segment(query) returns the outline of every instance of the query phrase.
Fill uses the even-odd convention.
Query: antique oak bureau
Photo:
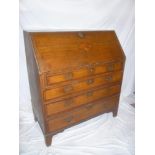
[[[44,135],[46,145],[49,146],[52,140],[52,136],[57,133],[62,131],[67,128],[84,121],[104,113],[112,112],[115,117],[117,114],[120,92],[125,60],[125,56],[116,35],[114,31],[95,31],[73,32],[24,32],[25,48],[30,88],[33,112],[35,120],[39,123]]]

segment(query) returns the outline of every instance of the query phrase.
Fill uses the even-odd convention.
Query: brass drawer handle
[[[84,107],[88,110],[92,109],[94,105],[92,104],[88,105],[87,105]]]
[[[114,64],[109,64],[107,67],[108,72],[109,71],[113,71],[114,69]]]
[[[88,92],[86,93],[87,97],[93,96],[93,92]]]
[[[70,85],[64,87],[64,92],[67,93],[73,90],[73,87]]]
[[[88,79],[87,82],[87,84],[91,84],[94,83],[94,79]]]
[[[65,79],[67,80],[71,80],[73,77],[73,73],[71,72],[69,72],[65,74]]]
[[[68,123],[69,123],[73,120],[73,116],[71,116],[64,119],[64,121]]]
[[[112,81],[113,80],[112,75],[107,75],[109,76],[105,76],[105,80],[108,81]]]
[[[65,99],[64,106],[66,107],[70,106],[73,102],[73,100],[71,99],[67,99],[66,101]]]

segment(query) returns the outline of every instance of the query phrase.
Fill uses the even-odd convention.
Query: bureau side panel
[[[31,39],[28,32],[24,32],[25,49],[27,65],[27,68],[29,80],[30,89],[31,97],[32,106],[34,114],[42,129],[43,133],[45,133],[45,126],[43,114],[43,107],[41,95],[41,91],[40,76],[38,70],[37,64],[34,55],[34,53],[32,44]]]

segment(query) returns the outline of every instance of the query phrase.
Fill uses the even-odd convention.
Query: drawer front
[[[120,85],[117,85],[113,86],[104,88],[96,89],[98,90],[89,91],[79,96],[77,96],[73,98],[68,98],[68,99],[57,102],[52,103],[45,105],[46,113],[47,116],[49,116],[53,114],[57,114],[56,113],[71,109],[90,102],[103,98],[103,97],[112,96],[112,95],[120,93],[121,86]]]
[[[117,82],[122,80],[122,71],[117,71],[119,72],[115,72],[107,73],[102,76],[96,77],[98,78],[93,78],[82,81],[79,81],[72,83],[69,85],[53,88],[54,89],[45,90],[44,95],[44,99],[47,100],[53,99],[61,96],[67,95],[84,90],[85,90],[95,87],[100,86],[104,84],[112,83],[113,82]]]
[[[53,85],[51,84],[55,84],[57,83],[66,81],[85,77],[92,75],[108,72],[119,70],[123,69],[123,65],[122,62],[118,62],[116,63],[110,63],[94,67],[90,66],[88,66],[88,68],[81,69],[73,71],[74,72],[69,72],[65,74],[53,75],[54,76],[47,75],[47,77],[46,81],[48,86]]]
[[[112,111],[112,109],[116,108],[117,105],[119,101],[119,96],[115,96],[111,97],[107,100],[101,100],[95,103],[86,104],[80,108],[71,111],[71,112],[60,114],[62,115],[58,115],[58,117],[56,117],[48,121],[48,130],[49,132],[54,131],[65,128],[66,127],[70,126],[74,124],[87,119],[102,113]]]

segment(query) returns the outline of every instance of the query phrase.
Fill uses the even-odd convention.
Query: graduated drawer
[[[80,91],[89,89],[94,87],[99,86],[110,83],[115,82],[121,81],[122,79],[122,71],[116,71],[118,72],[114,72],[106,73],[101,76],[90,78],[86,80],[85,80],[70,82],[70,84],[63,86],[61,86],[49,89],[44,91],[44,99],[45,101],[59,97],[66,95],[67,95],[78,92]]]
[[[98,100],[97,102],[91,103],[84,105],[81,107],[71,111],[64,113],[60,114],[56,117],[49,120],[47,124],[48,124],[48,130],[49,132],[59,130],[70,126],[79,122],[81,122],[85,120],[94,116],[96,116],[102,113],[111,111],[112,109],[116,108],[117,105],[119,101],[119,95],[108,98],[110,99],[102,100]]]
[[[100,88],[95,90],[93,90],[86,92],[81,95],[74,97],[70,98],[60,101],[52,103],[45,105],[46,115],[47,116],[49,116],[53,114],[57,114],[56,113],[71,109],[72,108],[74,108],[87,103],[100,99],[104,97],[105,97],[120,93],[121,86],[119,85],[115,85],[113,86]]]
[[[48,73],[46,77],[47,86],[61,82],[62,82],[75,79],[86,77],[92,75],[94,75],[102,73],[114,71],[121,70],[123,69],[123,63],[121,62],[116,62],[114,63],[107,63],[102,65],[94,66],[96,67],[92,66],[86,65],[87,67],[79,69],[69,72],[62,74],[51,75]]]

